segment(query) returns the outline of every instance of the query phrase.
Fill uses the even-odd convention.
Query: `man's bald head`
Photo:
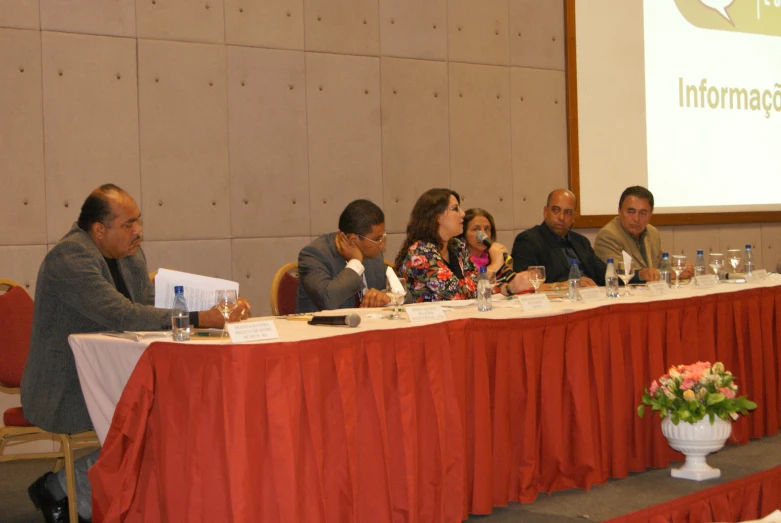
[[[89,232],[95,223],[107,223],[117,217],[111,201],[124,196],[130,197],[128,193],[121,188],[113,184],[105,184],[93,190],[83,203],[77,223],[82,230]]]
[[[556,197],[563,196],[567,196],[571,198],[573,202],[573,209],[576,202],[576,198],[574,194],[567,189],[559,188],[561,189],[556,189],[550,192],[547,198],[546,206],[550,206],[552,199]]]
[[[572,192],[566,189],[556,189],[549,194],[546,205],[544,209],[544,220],[549,229],[555,234],[561,237],[565,237],[571,228],[574,222],[576,198]]]

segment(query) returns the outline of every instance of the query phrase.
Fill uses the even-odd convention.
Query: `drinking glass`
[[[390,282],[386,280],[386,285],[385,292],[390,299],[392,310],[389,320],[399,320],[401,319],[399,314],[406,294],[406,289],[402,288],[393,289]]]
[[[738,268],[742,262],[742,258],[743,250],[741,249],[727,249],[727,259],[730,264],[733,268],[733,272],[738,273]]]
[[[631,262],[628,265],[628,271],[627,267],[623,261],[619,261],[616,265],[616,269],[618,277],[623,281],[625,288],[625,292],[624,296],[630,296],[628,282],[634,277],[635,273],[635,269]]]
[[[234,289],[221,289],[215,291],[215,306],[222,314],[225,320],[221,337],[222,339],[224,337],[227,331],[226,326],[230,315],[237,306],[237,291]]]
[[[675,288],[680,288],[679,277],[680,275],[686,268],[687,257],[684,255],[673,255],[672,266],[673,271],[675,272],[676,276]]]
[[[721,253],[710,252],[709,257],[709,267],[716,277],[718,281],[720,278],[720,273],[724,270],[725,266],[724,255]]]
[[[537,293],[539,288],[546,278],[546,271],[544,266],[529,266],[527,270],[528,270],[529,280],[535,290],[535,293]]]

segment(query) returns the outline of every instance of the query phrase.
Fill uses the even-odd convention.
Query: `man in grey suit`
[[[68,339],[69,334],[119,330],[160,330],[171,328],[171,310],[154,308],[154,287],[149,277],[145,257],[141,248],[142,228],[139,208],[131,196],[116,185],[106,184],[94,190],[84,202],[78,221],[45,257],[38,274],[30,349],[21,385],[21,400],[26,419],[39,427],[55,433],[74,433],[93,429],[85,403]],[[29,487],[28,492],[33,502],[48,522],[69,521],[65,472],[63,468],[57,474],[47,473]],[[97,459],[99,450],[75,462],[79,519],[88,520],[92,517],[91,492],[87,470]],[[191,326],[222,327],[222,315],[214,308],[207,311],[191,313]],[[232,320],[246,315],[250,305],[242,299]]]
[[[388,304],[391,300],[381,289],[385,289],[386,273],[383,254],[387,237],[385,230],[383,211],[373,202],[366,200],[357,200],[350,203],[340,215],[337,232],[322,235],[300,251],[298,261],[299,279],[296,308],[297,312],[308,312],[359,307],[378,307]]]

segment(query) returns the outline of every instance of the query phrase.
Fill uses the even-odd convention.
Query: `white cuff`
[[[356,272],[361,277],[365,271],[365,269],[361,261],[356,259],[352,259],[347,262],[347,268],[351,269]]]

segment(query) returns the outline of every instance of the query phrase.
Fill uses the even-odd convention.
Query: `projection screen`
[[[579,197],[579,226],[599,226],[616,213],[620,192],[629,185],[648,186],[655,196],[654,224],[728,223],[781,221],[781,0],[567,0],[569,128],[570,132],[570,184]]]

